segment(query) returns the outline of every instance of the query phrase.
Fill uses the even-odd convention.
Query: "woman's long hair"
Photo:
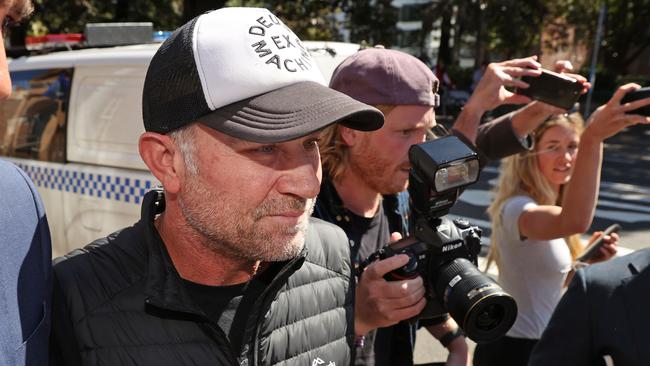
[[[534,149],[502,159],[498,183],[494,190],[495,196],[487,211],[492,223],[491,245],[487,259],[486,271],[494,262],[499,269],[500,263],[499,244],[503,239],[497,234],[503,230],[496,230],[503,225],[501,215],[502,207],[506,200],[514,196],[521,195],[529,196],[539,205],[561,205],[564,185],[560,189],[560,193],[556,194],[551,184],[542,173],[539,167],[537,158],[539,142],[546,131],[555,126],[563,126],[573,130],[580,136],[584,128],[584,121],[578,112],[573,114],[556,116],[542,123],[534,132]],[[565,238],[573,260],[582,252],[583,248],[579,234],[575,234]]]

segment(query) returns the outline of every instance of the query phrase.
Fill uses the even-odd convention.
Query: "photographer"
[[[586,129],[579,114],[554,116],[535,130],[535,149],[506,159],[502,163],[495,199],[488,209],[493,228],[488,267],[493,261],[499,268],[499,283],[516,299],[519,310],[515,323],[505,336],[493,343],[477,345],[474,365],[525,365],[533,348],[548,323],[550,317],[575,269],[586,263],[575,261],[584,248],[579,236],[590,227],[594,214],[598,195],[603,148],[603,140],[634,124],[650,122],[649,118],[625,113],[643,104],[641,100],[624,106],[620,102],[625,93],[640,87],[631,83],[619,88],[610,101],[593,112]],[[604,238],[605,242],[598,255],[586,264],[607,260],[615,254],[619,236],[612,234]],[[590,240],[594,240],[601,234],[595,234]]]
[[[324,169],[324,176],[314,215],[338,225],[346,232],[350,241],[352,260],[354,266],[388,242],[408,233],[407,212],[403,196],[397,196],[406,189],[410,164],[406,155],[410,146],[424,141],[429,130],[436,125],[434,108],[437,104],[437,79],[425,65],[414,57],[401,52],[377,47],[360,51],[342,62],[334,73],[330,86],[358,100],[375,106],[385,114],[384,128],[371,133],[359,132],[343,127],[330,127],[323,132],[320,143]],[[383,275],[406,264],[407,256],[397,256],[370,264],[357,284],[355,311],[355,332],[364,345],[357,350],[357,365],[412,365],[415,328],[399,322],[419,314],[425,305],[422,279],[388,282],[383,279]],[[534,101],[520,110],[477,128],[483,113],[503,103],[527,103],[531,99],[508,92],[504,86],[528,86],[515,78],[524,75],[539,75],[539,65],[533,57],[490,64],[477,89],[454,125],[454,133],[471,145],[476,139],[482,163],[521,151],[530,146],[527,134],[556,109]],[[464,365],[468,363],[467,345],[455,322],[445,317],[427,322],[429,331],[450,350],[448,364]]]

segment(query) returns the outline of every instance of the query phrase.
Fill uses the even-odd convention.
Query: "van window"
[[[42,69],[40,70],[16,71],[10,73],[13,86],[12,95],[6,100],[0,102],[0,155],[12,157],[55,162],[65,162],[66,132],[66,120],[72,75],[72,69]]]

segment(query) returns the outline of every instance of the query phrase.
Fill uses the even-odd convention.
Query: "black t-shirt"
[[[344,229],[346,232],[350,241],[352,258],[355,266],[356,266],[372,254],[390,242],[390,235],[388,221],[381,204],[378,211],[374,217],[370,218],[359,216],[349,211],[343,215],[343,220],[349,221],[349,228]]]
[[[347,210],[342,216],[343,225],[350,241],[352,258],[354,265],[356,266],[370,255],[390,242],[390,234],[388,220],[384,212],[381,204],[378,211],[374,217],[370,218],[359,216]],[[364,343],[364,347],[357,350],[355,365],[381,365],[383,360],[390,361],[390,356],[392,333],[393,329],[389,327],[368,332]]]
[[[191,297],[211,321],[219,326],[227,336],[235,355],[239,355],[243,343],[244,331],[249,317],[256,315],[251,313],[256,300],[261,298],[263,291],[268,287],[280,267],[272,265],[247,283],[225,286],[212,286],[204,285],[185,280],[183,281]]]
[[[351,255],[351,260],[355,268],[370,255],[390,242],[391,231],[401,231],[402,227],[401,217],[391,210],[392,204],[397,204],[397,199],[393,197],[386,197],[379,206],[378,211],[374,217],[367,218],[354,214],[344,206],[333,185],[326,176],[323,180],[314,215],[338,226],[343,229],[349,239]],[[395,326],[377,329],[368,333],[365,338],[364,347],[356,349],[355,365],[372,366],[382,366],[412,364],[411,345],[413,336],[409,325],[400,324]]]

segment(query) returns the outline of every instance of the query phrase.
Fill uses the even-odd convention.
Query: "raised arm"
[[[478,126],[475,145],[483,164],[509,156],[532,148],[532,140],[528,137],[539,125],[549,117],[556,114],[564,113],[565,110],[538,101],[534,101],[515,111]],[[554,63],[553,71],[564,73],[572,71],[573,67],[568,60],[559,60]],[[579,81],[583,86],[583,94],[591,87],[587,80],[580,75],[567,73],[569,76]],[[462,117],[467,126],[472,121],[468,114]],[[463,131],[454,130],[455,134],[463,134]]]
[[[536,76],[542,73],[538,70],[541,66],[536,60],[535,55],[527,58],[510,60],[499,63],[493,63],[489,64],[482,79],[461,112],[454,124],[453,128],[464,135],[469,140],[474,144],[476,140],[477,131],[482,115],[487,111],[493,109],[502,104],[521,104],[530,102],[529,98],[525,96],[515,94],[507,90],[506,87],[521,87],[525,88],[529,85],[517,78],[525,75]]]
[[[580,141],[574,169],[571,180],[567,184],[561,206],[549,205],[542,205],[527,209],[520,215],[518,225],[520,234],[528,238],[540,240],[549,240],[585,232],[589,227],[593,218],[599,189],[603,147],[603,140],[614,135],[628,126],[640,123],[650,123],[650,118],[637,115],[626,114],[626,112],[650,104],[650,98],[644,99],[623,105],[619,103],[626,92],[640,88],[637,84],[628,84],[619,88],[611,99],[592,114],[587,127],[583,133]]]

